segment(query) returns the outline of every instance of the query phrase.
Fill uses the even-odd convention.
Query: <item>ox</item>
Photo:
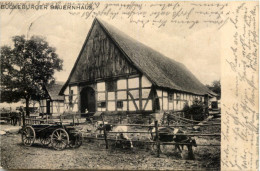
[[[100,131],[99,132],[100,135],[101,133],[101,131],[105,130],[107,132],[113,131],[114,132],[119,132],[115,134],[116,140],[116,145],[120,145],[124,148],[130,147],[133,148],[133,144],[130,137],[129,137],[127,133],[123,133],[125,132],[128,132],[128,127],[126,126],[113,126],[109,124],[106,122],[105,121],[103,125],[103,122],[101,121],[97,121],[96,125],[95,123],[96,130]],[[97,138],[97,135],[96,136]]]
[[[188,158],[190,159],[194,159],[194,155],[192,150],[192,146],[197,146],[195,139],[191,139],[191,138],[185,135],[175,135],[177,134],[181,134],[185,133],[181,130],[176,128],[167,127],[163,127],[165,128],[160,128],[158,131],[159,137],[158,137],[161,142],[168,142],[183,143],[187,144],[188,154]],[[155,141],[156,139],[155,132],[155,128],[150,126],[149,131],[151,134],[151,140]],[[178,145],[180,144],[176,144],[175,146],[175,150],[179,150],[179,151],[181,154],[184,146],[184,144]]]
[[[133,148],[133,144],[131,139],[127,133],[122,133],[124,132],[128,132],[128,127],[126,126],[115,126],[113,129],[114,132],[119,132],[116,135],[116,142],[119,142],[123,147],[124,148],[130,147],[129,146],[130,144],[131,149]],[[122,140],[124,141],[121,141]]]

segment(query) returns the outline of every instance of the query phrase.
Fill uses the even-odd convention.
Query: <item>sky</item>
[[[151,25],[144,27],[134,23],[129,22],[129,20],[118,18],[112,20],[107,17],[100,17],[100,18],[121,30],[125,33],[134,38],[165,55],[184,64],[203,84],[210,84],[215,80],[219,80],[221,75],[220,70],[220,60],[221,56],[220,49],[220,36],[214,27],[200,27],[196,29],[190,29],[182,27],[178,27],[171,25],[159,28]],[[46,38],[50,45],[56,48],[56,52],[63,61],[63,70],[54,74],[57,81],[66,81],[75,62],[86,38],[88,32],[95,17],[84,18],[79,15],[73,15],[66,11],[38,11],[32,10],[22,11],[15,10],[10,13],[10,11],[1,11],[0,28],[0,45],[12,45],[11,38],[16,35],[24,35],[28,37],[35,35],[42,36]]]

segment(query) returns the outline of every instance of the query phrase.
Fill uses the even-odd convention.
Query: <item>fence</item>
[[[30,116],[31,117],[26,117],[24,122],[25,122],[26,125],[40,124],[44,123],[44,119],[36,119],[36,117]]]
[[[194,146],[195,145],[191,142],[193,141],[175,142],[163,142],[159,141],[159,134],[169,135],[180,136],[196,137],[207,136],[221,136],[221,134],[219,133],[205,134],[183,133],[179,133],[175,134],[167,132],[159,132],[159,128],[165,128],[163,127],[173,128],[180,127],[195,126],[199,126],[196,124],[191,124],[187,125],[183,124],[176,125],[172,125],[162,126],[164,125],[159,126],[158,121],[155,121],[153,125],[130,124],[110,124],[108,125],[121,126],[133,126],[144,127],[155,128],[155,132],[143,131],[135,131],[115,132],[111,131],[107,132],[104,126],[103,129],[103,134],[104,138],[90,137],[86,137],[84,138],[88,139],[105,140],[106,149],[108,149],[108,141],[130,141],[128,140],[124,140],[120,139],[120,140],[109,138],[108,139],[108,134],[148,134],[155,133],[155,139],[150,141],[144,141],[136,140],[131,142],[139,142],[156,145],[157,149],[157,155],[159,158],[160,154],[160,146],[163,145],[173,145],[177,146],[181,145],[185,145],[189,148],[188,149],[189,158],[191,159],[195,158],[192,156],[194,156],[192,146]],[[197,146],[220,146],[220,144],[197,144]],[[220,123],[211,123],[213,124],[208,124],[198,125],[204,127],[205,126],[220,125]],[[103,125],[105,124],[104,119],[102,116]],[[187,121],[191,121],[190,120],[183,118]]]
[[[162,134],[172,136],[177,136],[198,137],[202,137],[208,136],[212,137],[220,136],[220,133],[203,134],[201,133],[179,133],[175,134],[167,132],[163,132],[159,131],[160,128],[164,128],[166,127],[170,128],[189,127],[199,126],[202,127],[209,126],[220,125],[220,123],[213,123],[209,124],[205,123],[201,125],[202,124],[197,124],[202,122],[201,121],[197,121],[191,120],[184,118],[179,115],[172,116],[177,120],[181,121],[185,121],[182,123],[178,122],[174,124],[170,124],[170,121],[163,125],[158,125],[158,121],[154,121],[154,124],[151,124],[151,117],[143,116],[141,117],[146,117],[147,120],[148,118],[149,124],[122,124],[122,121],[124,116],[120,115],[111,115],[114,116],[119,116],[118,123],[109,123],[109,125],[117,126],[142,127],[155,128],[155,132],[147,131],[122,131],[120,132],[106,131],[106,129],[103,129],[103,137],[105,138],[101,138],[90,136],[83,137],[86,139],[90,139],[103,140],[105,141],[106,149],[108,149],[108,141],[122,141],[120,142],[129,141],[129,140],[122,139],[118,140],[114,138],[109,138],[108,135],[111,134],[151,134],[151,133],[155,134],[155,138],[152,140],[146,141],[136,140],[132,140],[132,142],[142,142],[140,143],[155,145],[157,150],[156,149],[158,158],[160,155],[160,146],[163,145],[173,145],[177,146],[184,145],[188,147],[188,150],[189,156],[192,160],[193,156],[193,151],[192,147],[195,145],[190,141],[178,142],[163,142],[159,140],[159,134]],[[38,119],[35,117],[30,116],[32,117],[26,118],[25,119],[25,124],[40,124],[44,123],[49,122],[48,117],[44,120],[45,119]],[[72,119],[73,123],[73,125],[80,116],[80,114],[75,114],[77,115],[65,115],[56,117],[55,119],[59,119],[61,123],[63,119],[68,118]],[[220,146],[220,144],[197,144],[197,146]],[[105,125],[105,121],[104,117],[106,116],[101,115],[103,125]],[[129,121],[128,118],[127,121]]]

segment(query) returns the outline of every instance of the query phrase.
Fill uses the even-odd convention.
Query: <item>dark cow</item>
[[[19,121],[20,117],[20,114],[16,112],[12,112],[10,117],[11,121],[11,124],[15,126],[16,126],[18,121]]]
[[[187,145],[189,159],[194,159],[194,155],[192,151],[192,146],[197,146],[195,139],[191,139],[191,138],[185,135],[175,135],[178,134],[183,134],[185,133],[181,130],[176,128],[167,127],[163,127],[165,128],[160,128],[158,131],[159,137],[159,141],[164,142],[170,142],[183,143],[187,143],[186,147]],[[154,141],[156,141],[156,136],[155,129],[154,127],[150,127],[149,130],[151,133],[151,139]],[[175,150],[179,150],[179,151],[181,154],[184,146],[184,144],[182,145],[177,144],[175,146]]]
[[[97,131],[98,129],[100,134],[101,134],[101,131],[106,130],[107,132],[112,130],[112,125],[111,125],[106,122],[105,121],[103,125],[103,121],[97,121],[95,125]]]

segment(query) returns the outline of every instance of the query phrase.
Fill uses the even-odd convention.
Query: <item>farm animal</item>
[[[115,126],[113,129],[114,132],[120,132],[116,134],[116,138],[117,142],[119,139],[119,141],[123,146],[123,148],[124,148],[129,145],[129,144],[126,143],[121,141],[121,143],[120,140],[127,140],[125,141],[130,143],[130,146],[132,148],[133,148],[133,144],[130,137],[128,137],[130,136],[126,134],[128,133],[123,133],[121,132],[126,132],[128,131],[128,127],[126,126]]]
[[[13,112],[11,114],[11,118],[10,116],[11,120],[11,124],[15,126],[16,126],[18,121],[20,118],[19,113]]]
[[[158,130],[159,136],[160,137],[158,137],[161,142],[171,142],[182,143],[186,143],[190,145],[186,145],[188,149],[188,154],[190,159],[194,159],[194,156],[192,150],[192,146],[197,146],[195,139],[191,139],[191,138],[185,135],[175,135],[177,134],[181,134],[185,133],[181,130],[176,128],[167,127],[163,127],[165,128],[161,128]],[[150,127],[149,130],[151,133],[151,138],[154,142],[156,139],[155,133],[155,129],[154,127]],[[181,154],[184,146],[184,145],[175,144],[175,150],[179,150],[179,151]]]
[[[105,129],[107,132],[112,130],[112,125],[108,124],[108,122],[104,122],[104,123],[103,125],[103,121],[97,121],[95,124],[96,129],[100,131],[99,132],[101,135],[101,131]]]
[[[101,131],[106,130],[106,132],[112,131],[114,132],[118,132],[115,136],[116,140],[116,144],[120,143],[123,147],[124,148],[128,146],[131,146],[129,147],[133,148],[133,144],[130,137],[126,134],[128,133],[124,133],[122,132],[126,132],[128,131],[128,127],[126,126],[113,126],[109,124],[106,122],[104,122],[104,125],[102,121],[97,121],[97,123],[95,125],[96,129],[100,131],[99,132],[101,135]],[[122,141],[123,140],[125,141]]]

